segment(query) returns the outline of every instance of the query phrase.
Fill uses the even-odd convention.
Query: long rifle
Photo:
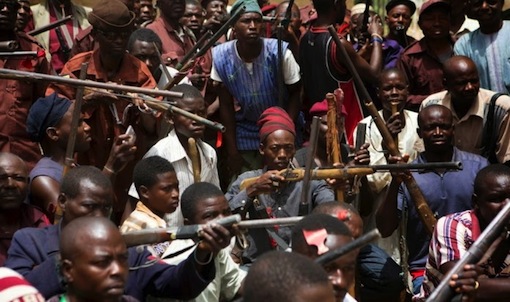
[[[373,229],[373,230],[345,245],[336,249],[327,252],[323,254],[314,260],[317,263],[323,266],[343,256],[356,249],[360,248],[377,239],[381,238],[381,234],[379,233],[378,229]]]
[[[353,166],[341,168],[313,169],[315,170],[301,169],[284,169],[279,172],[279,175],[284,176],[287,182],[304,180],[307,171],[310,171],[310,179],[325,179],[329,178],[342,179],[347,179],[356,175],[363,176],[379,172],[398,171],[419,171],[443,169],[448,170],[462,170],[462,162],[434,162],[432,163],[397,164],[377,165],[367,165]],[[256,182],[259,177],[251,177],[243,180],[240,185],[241,191]]]
[[[366,43],[366,39],[370,39],[370,35],[368,31],[368,26],[370,15],[370,8],[371,2],[370,0],[366,0],[365,7],[363,14],[363,16],[362,23],[360,27],[361,39],[357,41],[359,45],[363,45]]]
[[[377,127],[390,154],[394,156],[401,156],[400,152],[392,136],[378,112],[370,97],[366,88],[344,47],[333,26],[329,26],[328,29],[338,49],[347,68],[351,74],[355,83],[360,96],[364,99],[364,103]],[[418,185],[413,177],[404,178],[404,182],[410,194],[422,222],[430,234],[432,234],[436,219],[433,213],[429,207]]]
[[[303,182],[301,194],[300,199],[300,214],[303,215],[311,213],[312,209],[312,204],[309,200],[310,180],[310,175],[312,171],[312,166],[315,159],[316,147],[318,139],[320,118],[318,117],[313,117],[311,127],[311,132],[309,142],[308,150],[307,150],[305,167],[303,175]],[[243,188],[242,182],[241,184],[240,188]]]
[[[506,228],[510,219],[510,202],[508,202],[504,207],[485,229],[471,247],[467,250],[465,254],[443,278],[441,282],[426,300],[428,302],[437,302],[450,301],[455,293],[449,285],[449,283],[453,275],[461,273],[466,264],[476,264],[484,257],[490,256],[485,254],[496,240],[502,235],[506,235]]]
[[[180,239],[192,239],[199,238],[201,231],[205,225],[200,224],[198,225],[189,225],[180,227],[153,229],[148,229],[125,233],[122,236],[128,247],[133,246],[149,244],[154,244],[162,242]],[[267,228],[277,226],[294,226],[302,217],[273,218],[269,219],[260,219],[241,221],[241,217],[238,213],[221,219],[215,220],[214,223],[227,227],[234,225],[241,229],[258,228]]]
[[[221,36],[225,34],[228,30],[237,20],[245,11],[246,8],[243,6],[225,22],[211,38],[199,49],[200,44],[197,47],[198,41],[195,45],[185,57],[176,65],[176,69],[180,70],[188,61],[191,61],[198,57],[203,56],[216,42]]]
[[[65,156],[63,173],[64,177],[74,164],[74,154],[77,131],[81,115],[81,110],[83,102],[84,86],[79,86],[76,91],[76,97],[74,102],[74,106],[72,115],[71,126],[71,130],[68,138]],[[57,203],[57,205],[54,217],[54,224],[58,224],[63,215],[62,209]],[[86,62],[81,64],[79,78],[82,80],[86,78],[87,74],[88,62]]]
[[[283,53],[283,32],[287,30],[289,25],[292,11],[292,8],[294,4],[294,0],[290,0],[288,3],[288,6],[285,12],[284,18],[278,23],[277,30],[278,50],[277,48],[278,64],[278,103],[280,107],[285,108],[284,99],[284,92],[285,86],[283,68],[284,68]]]
[[[38,51],[12,51],[8,52],[0,52],[0,57],[37,57],[38,55]]]
[[[59,83],[75,87],[90,87],[115,91],[131,92],[157,96],[161,96],[173,98],[182,98],[183,93],[161,90],[144,88],[133,86],[115,84],[91,81],[92,80],[82,80],[73,78],[30,72],[0,68],[0,79],[11,79],[23,81],[34,82],[40,81],[43,82]]]
[[[28,32],[26,33],[31,36],[35,36],[47,31],[51,30],[67,22],[68,21],[73,19],[73,15],[68,15],[61,19],[53,22],[41,27]]]

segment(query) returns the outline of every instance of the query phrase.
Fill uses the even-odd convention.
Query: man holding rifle
[[[31,83],[19,80],[0,80],[0,99],[2,100],[0,104],[0,151],[16,153],[19,156],[28,164],[28,168],[31,169],[41,157],[40,151],[36,143],[32,142],[26,132],[26,120],[28,113],[30,107],[37,98],[43,96],[47,85],[46,83],[40,82]],[[14,51],[36,51],[39,55],[35,57],[26,56],[20,57],[8,57],[1,58],[0,67],[7,69],[28,71],[46,74],[50,74],[51,68],[45,57],[44,52],[35,40],[24,33],[15,31],[15,26],[17,11],[20,6],[17,0],[2,1],[2,8],[0,14],[0,45],[2,42],[15,41],[20,46]]]
[[[309,194],[306,198],[306,210],[310,202],[314,206],[321,203],[335,200],[333,192],[323,180],[312,180],[307,185],[303,181],[293,182],[285,182],[285,177],[278,172],[284,169],[291,168],[289,164],[295,153],[295,134],[294,125],[288,114],[282,109],[278,107],[271,107],[264,111],[258,123],[259,127],[260,144],[259,151],[264,159],[265,168],[242,173],[230,187],[226,194],[227,199],[233,212],[248,213],[251,219],[264,218],[275,218],[296,216],[300,215],[300,195],[305,185],[310,186]],[[269,233],[262,229],[249,229],[250,246],[245,252],[242,259],[246,262],[252,262],[258,255],[275,248],[277,244],[280,249],[286,249],[290,240],[290,227],[281,227],[273,231],[272,228]],[[241,182],[246,178],[259,177],[256,181],[241,190]]]
[[[61,231],[70,223],[80,217],[107,217],[111,211],[113,198],[113,188],[107,177],[96,168],[88,166],[80,166],[67,173],[62,182],[61,191],[58,200],[63,212],[63,218],[61,223],[43,229],[25,228],[15,233],[5,266],[13,269],[21,274],[48,299],[53,296],[65,292],[65,287],[57,274],[57,264],[60,259],[59,243]],[[205,226],[202,230],[203,238],[198,245],[195,252],[177,266],[167,264],[155,260],[147,249],[143,247],[128,249],[128,265],[132,269],[127,279],[125,293],[145,302],[146,295],[184,300],[193,299],[214,279],[215,273],[214,259],[219,251],[229,245],[231,238],[231,233],[221,225],[213,224]]]
[[[149,70],[145,64],[126,52],[126,46],[134,25],[135,16],[120,0],[101,0],[89,15],[89,21],[93,27],[92,33],[99,46],[96,50],[79,54],[66,63],[61,74],[76,79],[79,75],[82,63],[89,62],[86,79],[101,82],[109,82],[126,85],[148,88],[156,88],[156,83]],[[94,165],[101,169],[105,166],[110,150],[116,137],[125,132],[130,124],[137,135],[135,160],[140,159],[143,155],[156,140],[156,120],[151,111],[140,107],[130,105],[129,100],[123,99],[105,91],[87,91],[84,100],[88,107],[85,116],[85,120],[92,128],[91,134],[92,138],[91,147],[88,152],[83,153],[78,156],[78,163]],[[119,216],[124,209],[125,201],[127,197],[126,191],[130,184],[134,162],[126,167],[122,176],[117,178],[116,188],[117,202],[114,206],[115,216]],[[70,99],[75,99],[76,88],[60,84],[51,84],[46,93],[56,92]],[[110,174],[117,174],[119,170],[111,169]]]
[[[474,208],[463,212],[454,213],[438,220],[429,249],[429,255],[426,268],[426,276],[422,288],[421,297],[427,297],[439,283],[445,274],[454,267],[455,263],[464,256],[466,252],[490,223],[507,203],[510,197],[510,168],[500,164],[496,164],[481,169],[474,180],[474,192],[472,196]],[[481,262],[477,266],[478,280],[474,282],[458,281],[465,286],[464,290],[469,291],[477,290],[474,301],[507,301],[510,294],[510,279],[508,279],[510,272],[510,243],[507,235],[495,241],[491,248],[496,248],[489,253],[485,254]],[[465,273],[458,273],[459,277]]]
[[[413,163],[425,163],[455,161],[461,161],[464,169],[460,171],[436,171],[412,173],[430,208],[435,215],[439,217],[456,212],[471,209],[471,197],[473,190],[472,184],[478,171],[489,164],[487,160],[481,156],[459,150],[453,146],[453,140],[454,130],[452,112],[447,108],[440,105],[432,105],[423,109],[418,116],[418,134],[423,140],[425,149]],[[383,237],[389,236],[403,223],[403,231],[409,253],[408,260],[409,270],[413,278],[413,292],[418,294],[423,278],[430,239],[430,235],[420,219],[419,214],[412,202],[407,187],[400,184],[407,174],[394,173],[386,198],[376,212],[376,224]],[[402,161],[402,157],[389,156],[389,162]]]
[[[282,50],[283,79],[278,78],[279,61],[278,54],[278,40],[261,38],[260,33],[263,22],[260,8],[255,0],[237,0],[233,5],[231,12],[232,16],[244,6],[245,11],[232,27],[237,39],[220,45],[213,49],[213,68],[211,72],[211,79],[219,84],[219,110],[221,121],[226,127],[226,132],[224,136],[224,149],[229,163],[230,177],[235,177],[241,172],[260,168],[263,164],[258,152],[259,142],[257,122],[262,112],[272,106],[280,106],[288,113],[292,120],[297,120],[300,104],[299,97],[301,84],[298,66],[290,50],[287,43],[283,43]],[[279,80],[283,80],[284,84],[280,85]],[[279,91],[279,87],[283,87],[283,92]]]

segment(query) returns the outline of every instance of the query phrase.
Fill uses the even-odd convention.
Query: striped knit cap
[[[18,273],[8,268],[0,267],[0,302],[44,302],[45,300],[39,292],[27,281]]]
[[[294,123],[286,111],[279,107],[270,107],[263,112],[260,117],[257,123],[259,127],[259,133],[260,141],[263,142],[267,137],[270,134],[277,130],[286,130],[296,136],[295,127]]]

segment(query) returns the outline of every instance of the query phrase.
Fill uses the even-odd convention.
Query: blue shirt
[[[472,199],[474,180],[479,170],[490,164],[486,158],[454,148],[452,161],[461,161],[464,169],[456,171],[449,171],[442,173],[433,172],[429,171],[425,172],[413,172],[412,174],[423,194],[430,208],[437,218],[439,218],[452,213],[464,211],[472,208]],[[400,212],[405,207],[408,213],[407,230],[406,236],[409,253],[409,259],[408,261],[410,270],[417,269],[425,269],[431,235],[427,231],[423,224],[406,187],[403,183],[400,187],[397,199],[397,205]],[[427,163],[422,153],[413,163]]]
[[[41,229],[31,228],[24,228],[15,233],[9,250],[5,266],[18,272],[29,282],[47,299],[65,292],[65,288],[60,279],[57,266],[59,255],[60,224]],[[198,273],[192,253],[188,259],[176,266],[169,265],[161,261],[135,270],[130,271],[125,289],[125,294],[144,302],[147,295],[177,299],[187,300],[195,297],[203,291],[214,278],[215,272],[214,260],[208,265],[202,274]],[[154,258],[145,248],[139,250],[133,247],[128,249],[128,264],[130,268],[142,266]]]

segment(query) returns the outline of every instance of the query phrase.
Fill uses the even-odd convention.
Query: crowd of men
[[[510,199],[510,50],[504,46],[510,39],[510,22],[503,19],[504,0],[388,0],[382,16],[362,2],[348,8],[345,0],[314,0],[301,9],[293,1],[217,0],[96,0],[90,9],[67,0],[0,0],[0,301],[202,301],[275,301],[425,301],[473,246]],[[452,298],[464,301],[508,301],[510,297],[510,241],[505,222],[501,234],[477,263],[468,263],[445,281]],[[376,227],[383,238],[328,258]],[[234,215],[244,220],[265,220],[264,226],[244,228],[237,224],[220,224],[217,220]],[[414,17],[423,35],[413,37],[408,31]],[[376,165],[383,170],[367,175],[360,169]],[[289,225],[275,224],[285,218],[303,216]],[[410,163],[424,167],[419,170],[405,170]]]

